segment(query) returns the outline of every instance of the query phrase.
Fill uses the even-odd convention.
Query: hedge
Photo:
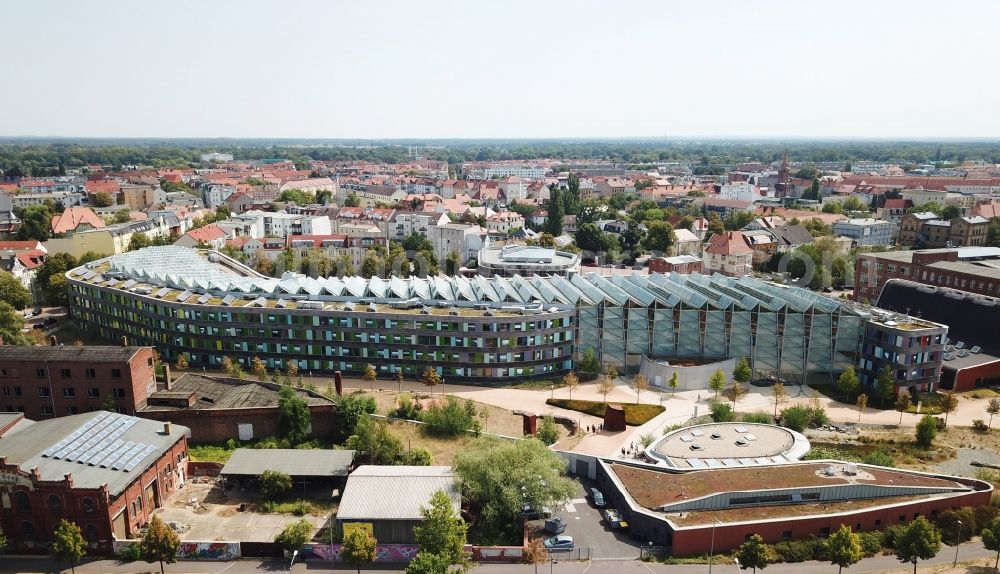
[[[666,410],[662,406],[649,404],[607,403],[613,406],[624,408],[626,424],[633,426],[640,426]],[[561,399],[551,398],[546,400],[546,404],[557,407],[584,413],[603,418],[605,413],[606,403],[595,401]]]

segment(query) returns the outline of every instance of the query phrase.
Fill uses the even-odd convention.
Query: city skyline
[[[1000,81],[983,73],[996,46],[988,26],[1000,16],[1000,5],[969,0],[944,13],[929,3],[882,2],[872,5],[856,2],[806,6],[788,1],[664,5],[639,1],[611,6],[598,3],[508,3],[492,5],[382,3],[378,6],[303,2],[290,9],[275,2],[147,3],[104,2],[101,9],[56,0],[12,5],[8,16],[17,23],[0,38],[0,50],[13,55],[7,71],[16,88],[0,91],[0,135],[49,137],[451,139],[775,139],[978,139],[1000,137],[1000,117],[985,115]]]

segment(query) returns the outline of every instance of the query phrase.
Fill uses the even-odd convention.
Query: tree
[[[138,250],[152,245],[152,241],[145,233],[137,232],[131,235],[127,251],[133,251]]]
[[[910,407],[912,403],[911,397],[909,392],[904,389],[897,394],[895,405],[895,409],[900,412],[899,424],[901,424],[903,415]]]
[[[344,204],[345,207],[360,207],[360,200],[357,195],[357,194],[352,191],[345,199]]]
[[[15,213],[21,220],[21,224],[18,229],[15,238],[19,240],[28,240],[47,241],[51,236],[51,227],[50,223],[53,216],[53,206],[49,204],[42,204],[38,205],[31,205],[19,211],[15,209]]]
[[[147,531],[139,543],[140,555],[145,562],[159,562],[162,574],[164,574],[164,564],[177,562],[177,554],[180,548],[180,541],[176,533],[163,522],[157,515],[153,515],[147,527]]]
[[[538,574],[538,565],[549,561],[548,552],[541,537],[537,537],[529,540],[525,548],[525,558],[527,562],[534,565],[535,574]]]
[[[773,548],[769,545],[764,543],[763,538],[758,534],[752,534],[750,538],[739,547],[737,551],[737,556],[741,569],[752,568],[755,574],[757,568],[765,569],[769,564],[776,562],[778,558],[777,554]]]
[[[340,554],[341,559],[346,563],[357,568],[357,572],[360,574],[360,567],[374,562],[377,554],[377,540],[365,529],[357,528],[344,536]]]
[[[607,404],[607,396],[615,387],[614,381],[605,374],[599,376],[597,383],[597,390],[603,395],[604,403]]]
[[[1000,516],[996,516],[991,521],[981,532],[981,539],[985,548],[989,550],[997,551],[997,556],[994,569],[1000,568]]]
[[[109,193],[105,192],[98,192],[93,195],[92,200],[92,204],[96,207],[108,207],[114,204],[114,199]]]
[[[640,373],[635,375],[633,379],[633,385],[636,391],[636,404],[639,405],[640,396],[641,392],[643,392],[649,389],[650,385],[648,378]]]
[[[51,551],[53,556],[58,560],[63,560],[68,561],[71,565],[71,571],[75,574],[75,566],[86,554],[87,548],[87,544],[78,525],[61,518],[54,531],[53,543]]]
[[[413,528],[414,536],[422,552],[426,552],[444,557],[450,565],[458,565],[460,571],[466,572],[472,567],[464,548],[466,541],[468,526],[459,514],[455,513],[453,500],[443,490],[438,490],[432,496],[427,507],[421,507],[422,522]]]
[[[7,302],[0,301],[0,336],[6,344],[15,345],[25,345],[29,342],[27,337],[21,332],[24,324],[24,318],[11,306]]]
[[[991,428],[992,422],[993,417],[1000,412],[1000,398],[995,397],[990,399],[987,406],[986,411],[990,416],[988,428]]]
[[[880,407],[884,407],[885,400],[891,398],[896,390],[895,382],[891,368],[885,367],[879,374],[875,384],[874,392],[875,396],[879,398],[880,402]]]
[[[297,377],[299,372],[299,368],[298,361],[294,359],[287,359],[286,362],[286,374],[289,379],[289,384],[291,384],[291,379]]]
[[[957,396],[953,393],[942,393],[939,408],[945,415],[944,423],[946,427],[949,414],[957,409],[959,402]]]
[[[443,379],[442,378],[433,367],[428,366],[424,372],[421,380],[423,384],[433,389],[434,387],[443,383]]]
[[[719,393],[727,386],[726,374],[722,369],[717,369],[711,376],[708,383],[710,389],[715,392],[715,397],[717,400]]]
[[[268,373],[266,363],[257,356],[254,356],[252,363],[252,372],[257,376],[260,381],[267,381]]]
[[[733,410],[735,411],[737,403],[744,398],[745,398],[749,391],[746,385],[738,381],[733,381],[731,385],[724,392],[727,398],[733,402]]]
[[[609,364],[605,367],[604,372],[607,377],[613,381],[617,380],[619,376],[618,368],[613,364]]]
[[[179,370],[184,370],[188,369],[189,365],[186,357],[186,353],[179,353],[176,362],[175,367]]]
[[[336,408],[336,416],[340,433],[342,438],[346,438],[354,434],[359,421],[365,414],[374,414],[376,411],[376,403],[374,397],[360,392],[342,396],[338,398]]]
[[[576,484],[565,477],[566,464],[561,456],[549,450],[540,440],[528,439],[514,442],[486,440],[475,441],[457,452],[453,466],[462,486],[462,495],[468,505],[470,514],[476,516],[480,535],[486,540],[501,540],[509,533],[522,531],[521,520],[524,505],[539,509],[569,500],[576,492]]]
[[[910,561],[913,565],[914,574],[916,574],[918,561],[930,559],[937,555],[941,547],[941,535],[937,528],[923,516],[919,516],[906,525],[897,539],[896,548],[896,553],[898,560],[905,563]]]
[[[448,574],[449,565],[445,557],[420,550],[407,565],[405,570],[406,574]]]
[[[306,439],[311,422],[311,413],[307,403],[291,386],[282,386],[279,391],[278,416],[278,433],[280,437],[285,438],[293,445],[301,443]]]
[[[868,395],[863,393],[857,396],[856,405],[858,407],[859,415],[858,419],[860,422],[863,409],[866,408],[868,401]]]
[[[677,371],[674,371],[671,376],[668,382],[668,385],[671,389],[671,395],[674,395],[679,385],[679,377]]]
[[[675,242],[674,227],[668,223],[663,221],[652,221],[647,226],[647,232],[641,243],[646,250],[659,253],[668,253],[671,247]]]
[[[269,500],[274,500],[292,489],[293,483],[291,476],[284,472],[272,470],[265,470],[258,476],[258,484],[264,499]]]
[[[833,533],[824,541],[824,545],[828,558],[832,564],[839,566],[841,572],[844,567],[848,567],[860,561],[864,554],[860,541],[860,537],[852,531],[851,527],[847,525],[842,525],[839,529]]]
[[[772,384],[771,392],[774,403],[774,415],[776,419],[779,404],[786,402],[789,397],[787,392],[783,383],[776,382]]]
[[[22,283],[11,274],[6,272],[0,272],[0,301],[5,302],[17,310],[22,310],[32,303],[31,294]]]
[[[923,448],[930,448],[933,444],[937,431],[937,421],[932,415],[924,415],[918,423],[915,432],[917,444]]]
[[[481,429],[481,424],[477,418],[478,414],[474,403],[467,400],[463,403],[453,396],[446,396],[443,401],[439,400],[431,402],[422,415],[420,419],[426,423],[425,430],[430,434],[442,436],[457,436],[472,431],[478,433]]]
[[[748,383],[752,377],[752,371],[746,358],[740,358],[735,366],[732,376],[735,381],[742,383]]]
[[[444,263],[444,271],[446,275],[454,277],[458,274],[461,267],[461,258],[457,251],[453,250],[447,254]]]
[[[232,376],[235,363],[228,356],[224,356],[221,361],[221,367],[224,372],[229,375]]]
[[[370,390],[373,390],[374,381],[377,379],[377,373],[374,365],[368,363],[365,367],[363,375],[363,380],[368,381],[370,386]]]
[[[307,520],[304,519],[288,525],[275,537],[274,542],[280,545],[283,550],[290,552],[301,549],[309,540],[313,530],[313,525]]]
[[[847,401],[850,401],[853,395],[857,390],[860,384],[855,369],[852,367],[848,367],[838,378],[836,384],[838,390],[844,394]]]
[[[569,391],[569,397],[572,401],[572,394],[573,390],[579,386],[580,382],[578,376],[574,372],[570,372],[563,376],[563,383]],[[998,406],[1000,406],[1000,402],[998,402]]]
[[[550,199],[546,202],[545,206],[547,214],[543,230],[555,237],[562,235],[563,227],[563,220],[565,213],[565,206],[559,189],[555,188],[550,193]]]
[[[600,363],[596,356],[594,350],[591,348],[587,348],[578,362],[578,370],[581,372],[592,375],[596,375],[600,369]]]
[[[346,444],[349,449],[357,451],[359,459],[374,465],[393,465],[397,463],[403,451],[402,442],[388,430],[388,426],[384,421],[371,418],[368,414],[364,414],[357,422],[354,433],[347,439]]]

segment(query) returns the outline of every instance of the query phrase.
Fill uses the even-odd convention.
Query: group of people
[[[604,429],[603,423],[593,425],[589,425],[585,428],[589,434],[593,434],[598,432],[602,432]]]
[[[636,458],[640,458],[644,453],[644,447],[640,444],[633,442],[627,447],[622,447],[621,451],[622,457],[629,456]]]

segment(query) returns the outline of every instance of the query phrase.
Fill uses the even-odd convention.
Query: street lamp
[[[957,567],[958,557],[959,548],[961,539],[961,535],[963,524],[961,520],[957,520],[958,527],[955,544],[955,556],[954,560],[953,567]]]
[[[715,534],[716,526],[721,522],[715,517],[712,527],[711,536],[710,550],[709,563],[709,574],[711,574],[713,565],[714,549]]]

